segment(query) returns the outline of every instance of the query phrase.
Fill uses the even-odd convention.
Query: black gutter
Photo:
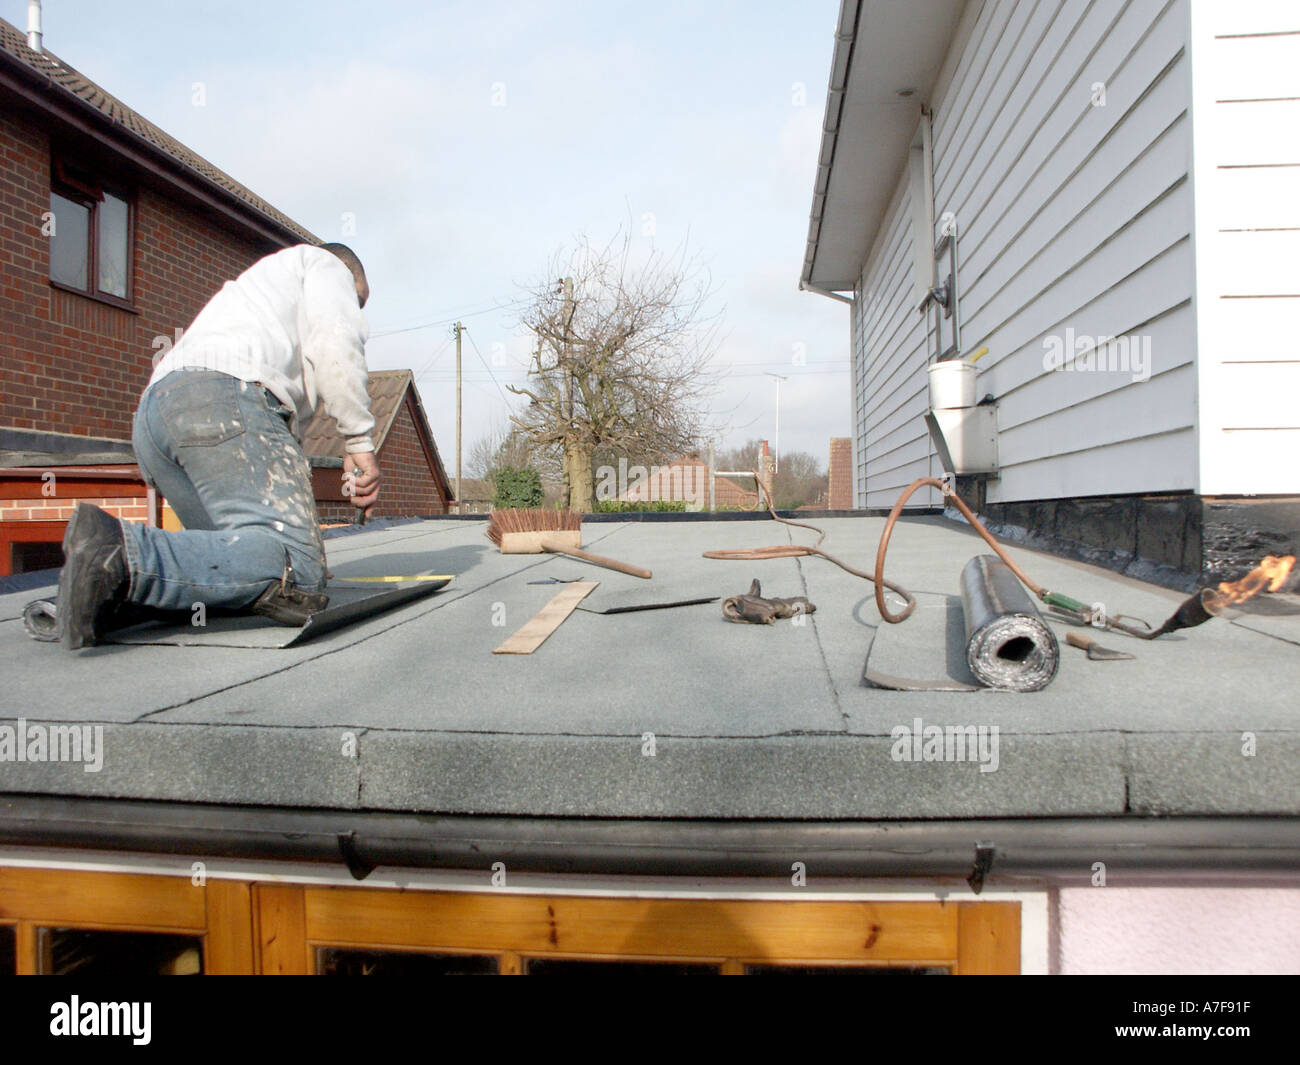
[[[1256,878],[1300,873],[1300,817],[1074,818],[890,822],[700,821],[455,816],[211,805],[0,794],[0,845],[164,854],[171,856],[330,863],[361,880],[377,866],[435,869],[489,869],[495,861],[514,872],[658,876],[789,876],[793,862],[803,862],[812,877],[967,878],[980,863],[989,877],[1090,881],[1102,862],[1109,882],[1147,878],[1191,880]]]

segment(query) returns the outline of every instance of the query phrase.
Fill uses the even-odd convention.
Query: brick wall
[[[370,517],[411,517],[448,513],[448,498],[439,488],[417,430],[414,400],[408,390],[377,456],[383,475],[380,498],[370,511]],[[338,491],[340,470],[318,468],[312,473],[318,514],[321,523],[351,523],[356,521],[358,511]]]
[[[390,517],[440,514],[448,512],[448,500],[440,489],[420,440],[413,411],[414,400],[408,392],[377,456],[384,477],[380,498],[372,512],[374,516]]]
[[[135,191],[134,303],[136,314],[50,286],[48,238],[41,234],[42,214],[50,209],[51,137],[24,117],[3,113],[0,118],[0,371],[6,386],[0,394],[0,426],[129,439],[134,408],[152,370],[154,338],[185,327],[222,284],[275,248],[267,243],[228,231],[199,213],[144,186]]]
[[[851,438],[831,438],[828,472],[828,484],[827,509],[852,509],[853,504],[852,489],[852,447]]]
[[[98,507],[123,520],[145,523],[148,519],[148,498],[137,496],[111,496],[105,497],[54,499],[0,499],[0,521],[66,521],[70,519],[78,503],[87,503]]]

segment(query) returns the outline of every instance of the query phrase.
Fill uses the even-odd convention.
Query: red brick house
[[[129,443],[133,413],[157,356],[224,283],[267,254],[296,243],[320,243],[314,235],[50,53],[31,49],[21,31],[0,19],[0,380],[0,576],[57,562],[63,524],[76,498],[93,499],[122,518],[159,520],[160,507],[143,486]],[[445,500],[446,485],[416,487],[429,468],[440,465],[426,428],[400,422],[390,433],[387,485],[403,502]]]
[[[410,369],[369,372],[368,387],[375,424],[371,435],[384,479],[379,499],[370,510],[371,517],[397,517],[424,516],[447,513],[455,494],[433,441],[433,436]],[[319,410],[304,435],[304,447],[313,464],[313,485],[320,519],[324,522],[355,521],[356,511],[342,491],[342,467],[345,444],[334,419]]]
[[[461,481],[459,514],[489,514],[493,511],[494,493],[493,483],[485,479],[463,478]]]
[[[696,456],[682,456],[668,464],[640,467],[643,477],[631,474],[638,467],[628,467],[625,476],[629,486],[617,496],[618,502],[643,502],[665,501],[682,502],[707,509],[710,501],[709,486],[710,472],[708,464]],[[757,505],[757,491],[743,489],[737,482],[723,476],[714,476],[714,503],[718,509],[754,509]]]

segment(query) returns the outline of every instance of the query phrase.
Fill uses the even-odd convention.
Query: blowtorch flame
[[[1286,580],[1296,560],[1295,556],[1269,556],[1265,557],[1257,567],[1238,581],[1220,583],[1214,595],[1217,607],[1222,607],[1244,602],[1265,589],[1270,592],[1277,591]]]

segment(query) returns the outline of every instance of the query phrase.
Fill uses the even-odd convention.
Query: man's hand
[[[351,501],[355,507],[364,510],[373,504],[378,498],[380,481],[382,477],[374,452],[348,453],[344,459],[344,492],[351,496]]]

